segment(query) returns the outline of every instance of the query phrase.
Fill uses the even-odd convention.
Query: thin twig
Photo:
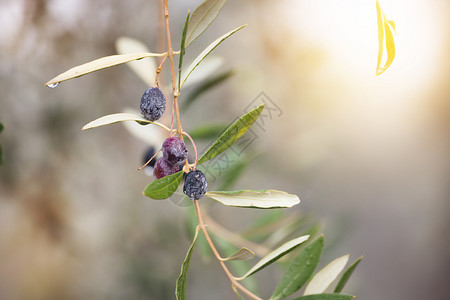
[[[167,56],[168,55],[164,56],[159,66],[156,71],[155,80],[155,84],[158,88],[159,86],[159,76],[163,65],[167,57]]]
[[[197,165],[198,157],[197,149],[195,143],[191,137],[188,133],[183,131],[183,134],[187,136],[191,142],[192,143],[195,155],[194,169],[195,169]]]
[[[170,132],[172,132],[171,129],[168,128],[168,127],[161,123],[154,121],[155,122],[150,122],[146,121],[147,124],[153,124],[162,128]]]
[[[173,131],[174,119],[175,111],[175,107],[172,103],[172,107],[171,122],[171,132],[170,136],[172,136],[174,129]]]
[[[251,298],[255,300],[261,300],[263,299],[257,296],[247,289],[237,281],[235,279],[223,261],[221,261],[221,257],[214,245],[206,229],[199,205],[198,200],[194,200],[195,207],[200,228],[202,231],[211,249],[218,261],[221,266],[228,277],[232,285],[240,290],[245,294]]]
[[[172,111],[175,110],[176,119],[177,123],[177,133],[182,141],[183,139],[182,128],[179,110],[178,105],[177,96],[178,98],[178,92],[176,82],[175,72],[174,59],[174,52],[171,37],[170,24],[169,19],[168,0],[164,0],[164,12],[166,28],[167,43],[168,49],[168,55],[170,63],[170,67],[172,83],[173,97],[173,106]],[[172,116],[173,119],[173,113]]]
[[[172,119],[173,120],[173,115],[175,114],[177,123],[177,129],[176,131],[179,137],[179,138],[183,140],[183,132],[181,122],[177,97],[179,96],[179,92],[177,89],[175,73],[174,60],[174,53],[171,38],[168,4],[168,0],[164,0],[164,12],[166,28],[167,43],[168,49],[168,55],[170,63],[170,67],[172,83],[173,96]],[[255,300],[263,300],[255,295],[244,287],[237,281],[235,279],[223,261],[220,260],[221,258],[210,237],[206,229],[202,215],[199,207],[198,200],[194,200],[196,210],[198,219],[199,225],[212,250],[219,262],[232,284],[234,286],[240,290],[245,294]],[[189,165],[186,159],[185,166]],[[173,121],[172,121],[171,132],[173,128]]]
[[[211,230],[213,232],[220,236],[234,245],[241,248],[246,247],[250,248],[257,256],[262,257],[266,256],[271,250],[261,245],[252,242],[245,239],[223,227],[207,215],[205,215],[205,219],[208,224],[208,226]]]
[[[145,163],[145,164],[139,168],[137,169],[140,170],[147,166],[157,155],[161,150],[161,148]]]

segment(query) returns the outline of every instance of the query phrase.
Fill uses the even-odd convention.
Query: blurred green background
[[[299,195],[303,202],[291,210],[313,216],[324,223],[326,244],[330,245],[321,264],[348,252],[354,261],[361,253],[365,257],[346,288],[361,299],[449,299],[450,258],[449,254],[450,92],[448,81],[450,73],[450,1],[398,0],[380,2],[387,16],[396,22],[396,57],[392,67],[376,78],[377,36],[375,1],[362,0],[334,1],[329,0],[235,1],[229,0],[212,26],[186,50],[185,66],[215,38],[242,24],[249,25],[217,48],[216,53],[226,58],[222,70],[234,69],[236,74],[225,83],[203,95],[182,115],[183,127],[188,130],[209,122],[228,122],[243,114],[247,106],[263,91],[282,111],[254,131],[258,137],[249,148],[257,157],[234,187],[254,189],[274,188]],[[115,52],[115,40],[121,36],[128,36],[141,40],[154,52],[158,51],[158,1],[80,0],[0,0],[0,7],[0,100],[0,121],[6,126],[0,136],[5,158],[0,170],[0,299],[174,299],[175,280],[189,243],[184,221],[185,209],[170,201],[153,201],[142,196],[142,190],[152,179],[138,170],[147,145],[133,136],[120,124],[82,132],[80,127],[100,116],[138,107],[141,95],[148,87],[126,66],[122,65],[60,84],[56,89],[44,87],[45,82],[71,67]],[[204,262],[196,253],[188,281],[188,298],[193,299],[233,299],[234,295],[225,276],[214,261]],[[210,207],[210,215],[227,228],[238,230],[249,220],[262,215],[261,211],[225,207],[217,204]],[[169,1],[174,44],[177,49],[187,9],[194,10],[202,1]],[[272,267],[261,279],[261,296],[268,298],[282,275]],[[168,84],[168,67],[166,63],[161,80]]]

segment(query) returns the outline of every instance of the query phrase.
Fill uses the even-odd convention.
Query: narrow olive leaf
[[[304,295],[308,295],[317,294],[323,293],[329,286],[339,275],[343,270],[349,259],[349,255],[348,254],[334,260],[314,275],[313,277],[307,285],[305,289]]]
[[[4,127],[3,123],[0,122],[0,133],[3,131]]]
[[[223,123],[221,124],[216,124],[202,125],[193,129],[189,131],[189,135],[195,140],[196,140],[203,139],[201,140],[216,138],[222,133],[224,132],[227,127],[228,124]]]
[[[181,272],[176,282],[176,292],[175,292],[177,300],[185,300],[186,298],[186,287],[187,275],[191,258],[193,251],[197,238],[199,230],[199,227],[197,227],[195,233],[192,243],[182,264],[181,268]]]
[[[294,259],[289,266],[286,272],[280,281],[273,294],[269,300],[278,300],[283,299],[288,296],[299,290],[310,277],[319,262],[324,241],[323,236],[321,236],[309,244],[303,249],[300,252]]]
[[[395,33],[396,28],[395,30],[395,22],[391,20],[387,20],[385,19],[385,20],[392,28]],[[385,17],[385,15],[383,16]]]
[[[131,54],[114,55],[103,57],[81,65],[74,67],[50,80],[44,85],[54,87],[61,82],[64,81],[82,76],[96,71],[132,61],[141,59],[149,57],[154,57],[163,56],[167,53],[135,53]]]
[[[350,300],[356,297],[351,295],[337,294],[331,294],[323,293],[321,294],[317,294],[304,296],[292,299],[293,300]]]
[[[239,139],[254,123],[263,111],[265,103],[263,104],[249,112],[241,117],[237,120],[225,130],[219,138],[213,143],[211,147],[207,149],[205,153],[202,155],[198,161],[198,165],[206,161],[215,157],[227,149]]]
[[[334,293],[340,293],[349,279],[353,272],[356,268],[362,259],[364,257],[360,256],[352,265],[350,265],[348,269],[344,272],[335,288]]]
[[[186,34],[188,26],[189,19],[190,15],[190,11],[188,9],[188,11],[184,26],[182,33],[181,43],[180,50],[179,64],[178,71],[179,72],[178,77],[178,91],[180,91],[181,87],[181,77],[182,65],[185,52],[185,48]]]
[[[385,22],[384,26],[385,30],[386,45],[387,59],[384,67],[383,67],[381,72],[384,72],[393,63],[395,56],[395,43],[392,31],[390,26],[388,22]]]
[[[169,198],[177,189],[182,179],[183,175],[183,171],[176,172],[177,173],[163,177],[154,181],[147,186],[143,193],[144,195],[156,200],[160,200]]]
[[[131,70],[149,86],[153,86],[155,81],[155,76],[157,67],[155,60],[151,57],[150,57],[142,61],[132,61],[126,64]],[[115,44],[117,53],[121,55],[125,54],[136,53],[146,53],[150,52],[148,48],[141,42],[135,39],[128,37],[121,37],[116,40]]]
[[[301,236],[286,243],[281,246],[275,250],[271,252],[257,263],[243,276],[235,279],[238,280],[242,280],[257,272],[261,270],[267,266],[290,252],[296,248],[301,244],[307,240],[308,240],[309,236]]]
[[[183,86],[189,76],[192,72],[208,54],[212,52],[216,47],[226,39],[233,34],[246,26],[247,25],[243,25],[225,34],[217,39],[213,42],[206,48],[202,51],[202,52],[191,64],[183,74],[180,88]]]
[[[182,107],[183,110],[185,110],[201,95],[212,88],[223,82],[227,79],[232,76],[234,72],[231,69],[230,71],[226,71],[219,74],[203,81],[202,84],[197,87],[191,92],[190,92],[186,98],[183,102]]]
[[[386,71],[392,63],[395,57],[395,44],[393,35],[391,30],[395,31],[395,25],[394,21],[387,20],[385,15],[378,1],[378,0],[376,2],[377,19],[378,33],[378,39],[379,45],[377,61],[376,75],[379,75]],[[386,61],[382,67],[382,62],[384,50],[386,46]]]
[[[242,248],[237,251],[237,252],[232,255],[228,257],[220,259],[223,261],[229,261],[231,260],[236,261],[249,260],[254,258],[255,257],[255,253],[249,249],[245,247]]]
[[[187,33],[186,43],[186,47],[192,43],[200,34],[206,30],[215,19],[226,2],[226,0],[207,0],[195,9],[189,22]]]
[[[117,113],[115,114],[107,115],[90,122],[84,126],[83,125],[82,130],[86,130],[98,127],[116,123],[126,121],[135,121],[142,125],[149,124],[153,124],[161,127],[167,130],[171,130],[164,125],[158,122],[153,122],[146,119],[141,116],[135,115],[136,114],[124,113]]]
[[[376,2],[377,21],[378,35],[378,51],[377,62],[376,73],[377,75],[380,69],[383,55],[383,51],[384,47],[383,45],[384,39],[384,30],[382,13],[380,4],[379,4],[378,0]]]
[[[295,195],[280,191],[274,190],[255,191],[251,190],[245,190],[241,191],[218,191],[206,192],[206,196],[218,201],[225,205],[230,206],[252,208],[262,208],[266,209],[271,208],[286,208],[291,207],[299,203],[300,199]]]

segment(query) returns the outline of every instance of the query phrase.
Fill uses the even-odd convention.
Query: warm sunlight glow
[[[440,14],[439,5],[432,5],[425,1],[379,1],[387,17],[395,21],[397,34],[395,35],[396,57],[390,68],[380,78],[375,78],[375,73],[378,47],[376,11],[375,0],[347,1],[329,1],[287,1],[284,10],[290,17],[285,19],[306,39],[305,43],[314,43],[324,48],[330,60],[326,62],[333,64],[331,72],[339,72],[339,76],[345,76],[357,83],[372,82],[384,83],[395,94],[404,98],[408,98],[418,92],[413,87],[426,88],[436,77],[436,67],[441,57],[442,42],[440,38],[444,29],[444,24],[439,24],[438,18],[434,18],[435,14]]]

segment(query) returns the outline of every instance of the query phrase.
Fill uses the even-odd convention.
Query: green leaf
[[[186,34],[187,31],[190,14],[190,13],[189,9],[188,11],[184,26],[182,33],[181,44],[180,48],[179,67],[178,72],[179,70],[178,79],[178,91],[180,91],[181,87],[181,77],[182,65],[185,52],[185,48]]]
[[[329,294],[324,293],[320,294],[310,295],[299,297],[291,300],[350,300],[356,297],[351,295],[337,294]]]
[[[263,104],[249,112],[241,117],[232,124],[228,128],[213,144],[200,158],[197,163],[200,164],[215,157],[227,149],[239,139],[254,123],[260,115],[264,108],[264,104]]]
[[[151,57],[141,61],[133,61],[126,64],[129,68],[149,86],[153,86],[155,83],[155,76],[157,67],[155,60]],[[136,53],[146,53],[150,52],[148,48],[141,42],[135,39],[128,37],[121,37],[117,39],[115,44],[117,53],[121,55],[125,54]]]
[[[237,252],[230,256],[220,259],[223,261],[229,261],[231,260],[236,261],[249,260],[254,258],[255,256],[254,252],[249,249],[245,247],[241,248],[237,251]]]
[[[182,87],[189,76],[192,72],[208,54],[212,52],[216,47],[226,39],[233,34],[246,26],[247,25],[243,25],[225,34],[217,39],[208,46],[208,47],[204,49],[200,55],[195,59],[184,73],[182,77],[180,89]]]
[[[83,126],[82,130],[86,130],[102,126],[116,123],[126,121],[135,121],[139,123],[141,125],[153,124],[161,127],[165,129],[169,130],[166,126],[158,122],[153,122],[146,119],[144,117],[128,113],[115,113],[117,114],[112,114],[101,117],[95,120],[90,122],[84,126]]]
[[[254,208],[279,208],[283,207],[286,208],[291,207],[299,203],[300,199],[295,195],[289,194],[285,192],[274,190],[255,191],[249,190],[242,191],[220,191],[206,192],[206,196],[218,201],[225,205],[230,206]]]
[[[293,250],[308,239],[310,236],[301,236],[286,243],[281,246],[275,250],[271,252],[263,258],[256,264],[243,276],[239,278],[236,278],[236,280],[241,280],[259,271],[277,260]]]
[[[135,53],[131,54],[114,55],[103,57],[81,65],[74,67],[50,80],[44,85],[54,87],[61,82],[64,81],[82,76],[96,71],[114,66],[136,60],[142,59],[148,57],[152,57],[165,56],[167,53]]]
[[[226,0],[207,0],[195,9],[189,22],[187,33],[186,47],[192,43],[202,32],[204,32],[215,19],[226,2]]]
[[[352,265],[350,265],[348,269],[344,272],[335,288],[334,293],[340,293],[349,279],[353,272],[356,268],[362,259],[364,257],[360,256]]]
[[[308,284],[305,289],[304,295],[308,295],[317,294],[323,293],[328,287],[339,275],[345,267],[348,261],[349,256],[348,254],[334,260],[314,275],[314,276]]]
[[[3,123],[0,122],[0,133],[3,131],[4,127]]]
[[[186,287],[187,275],[191,258],[196,241],[198,235],[199,227],[197,227],[194,237],[194,238],[190,247],[188,250],[186,257],[182,264],[181,268],[181,272],[176,282],[176,292],[175,292],[177,300],[185,300],[186,298]]]
[[[378,31],[378,39],[379,45],[377,61],[376,75],[379,75],[386,71],[392,63],[395,57],[395,43],[392,31],[393,30],[395,31],[395,22],[387,19],[378,1],[378,0],[376,2],[377,19]],[[385,64],[381,67],[385,45],[386,47],[386,60]]]
[[[234,73],[231,69],[230,71],[226,71],[219,74],[213,77],[209,78],[202,82],[202,84],[194,89],[186,98],[187,99],[183,101],[182,108],[184,110],[186,110],[200,95],[204,93],[210,89],[223,82],[234,74]]]
[[[160,200],[168,198],[175,192],[179,185],[183,177],[183,170],[171,175],[169,175],[164,177],[156,180],[149,184],[144,191],[144,195],[156,200]]]
[[[210,139],[218,137],[220,134],[224,132],[227,127],[228,124],[210,124],[208,125],[202,125],[193,129],[189,131],[189,135],[195,140],[202,139]]]
[[[303,249],[300,252],[290,264],[286,272],[280,281],[273,294],[269,300],[278,300],[283,299],[300,289],[303,285],[310,277],[317,265],[319,261],[324,241],[323,236],[321,236],[309,244]]]

